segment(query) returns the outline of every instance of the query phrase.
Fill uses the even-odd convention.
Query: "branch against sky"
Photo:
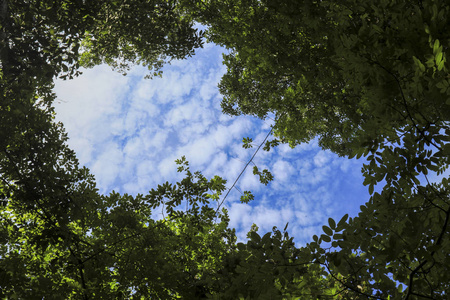
[[[252,136],[255,142],[261,142],[273,122],[270,118],[262,121],[249,117],[232,118],[222,114],[217,84],[224,71],[221,61],[222,49],[211,45],[207,45],[189,60],[177,61],[164,68],[164,77],[150,80],[143,79],[144,69],[135,68],[125,77],[111,71],[106,65],[83,71],[84,75],[71,81],[57,81],[55,90],[58,96],[56,107],[57,119],[64,123],[70,136],[69,144],[75,150],[82,163],[87,165],[95,175],[101,192],[105,193],[113,190],[135,194],[146,193],[148,189],[162,182],[178,179],[174,160],[185,154],[193,169],[200,170],[207,176],[221,174],[231,185],[245,165],[253,151],[242,148],[242,136]],[[260,168],[268,168],[275,178],[266,189],[249,170],[245,173],[231,193],[226,205],[230,212],[231,226],[238,228],[238,237],[243,240],[252,224],[256,223],[262,230],[269,231],[275,226],[282,227],[290,221],[290,231],[302,245],[311,239],[311,235],[319,233],[321,225],[331,216],[338,218],[348,212],[356,216],[359,206],[367,200],[367,189],[361,186],[360,163],[340,158],[329,152],[322,152],[315,141],[293,149],[283,145],[269,152],[260,151],[253,162]],[[244,205],[238,201],[244,189],[253,191],[258,201]]]

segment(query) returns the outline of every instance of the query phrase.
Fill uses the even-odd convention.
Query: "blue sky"
[[[259,144],[270,130],[271,120],[261,120],[247,116],[231,117],[223,114],[220,109],[220,96],[217,85],[225,69],[222,63],[222,48],[208,44],[194,56],[186,60],[176,61],[165,67],[162,78],[143,79],[149,71],[142,67],[135,67],[125,77],[113,71],[106,65],[83,71],[83,75],[71,81],[56,81],[55,91],[58,97],[55,104],[58,121],[62,121],[69,135],[69,144],[76,152],[81,164],[87,166],[95,176],[101,193],[108,193],[113,190],[130,194],[145,193],[165,181],[174,182],[180,179],[174,160],[184,155],[190,162],[192,171],[200,170],[207,177],[218,175],[228,180],[228,186],[231,186],[255,150],[242,148],[242,137],[252,137],[255,144]],[[329,217],[339,220],[346,212],[355,217],[360,206],[368,200],[369,196],[361,175],[362,161],[349,160],[320,149],[313,141],[292,149],[284,144],[269,152],[260,150],[253,162],[261,169],[268,168],[276,178],[267,186],[262,185],[252,173],[252,164],[231,192],[225,203],[231,218],[230,226],[236,228],[239,239],[243,240],[253,222],[258,225],[262,234],[276,226],[281,229],[289,222],[288,230],[300,246],[310,241],[313,234],[320,234]],[[255,196],[255,200],[248,204],[240,204],[240,191],[251,190]]]

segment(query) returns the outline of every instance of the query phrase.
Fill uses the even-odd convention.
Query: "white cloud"
[[[100,187],[108,186],[115,190],[115,182],[116,178],[120,175],[120,170],[119,166],[123,159],[123,155],[121,150],[116,147],[118,146],[112,143],[108,143],[104,148],[105,149],[101,153],[97,158],[96,162],[92,164],[91,169],[94,174],[96,174],[97,180]]]
[[[284,181],[288,180],[290,176],[294,173],[294,169],[291,164],[281,158],[274,163],[272,171],[272,172],[276,179],[277,177],[277,181]]]
[[[144,68],[134,68],[127,77],[114,73],[106,65],[83,71],[84,75],[71,81],[57,81],[55,90],[60,103],[56,105],[57,119],[63,121],[70,137],[70,145],[76,151],[81,163],[89,167],[96,177],[101,192],[106,193],[114,189],[132,194],[143,193],[166,181],[174,181],[180,178],[174,160],[184,155],[190,162],[192,171],[200,170],[208,177],[218,175],[228,180],[227,187],[231,186],[256,149],[242,149],[242,138],[248,136],[253,138],[256,144],[261,143],[270,129],[271,120],[257,121],[250,117],[230,117],[221,113],[217,84],[224,71],[221,61],[221,51],[216,47],[207,46],[191,59],[176,61],[166,68],[162,78],[143,79]],[[360,184],[359,164],[320,150],[315,140],[292,149],[286,145],[281,145],[270,152],[260,150],[254,161],[260,170],[268,168],[276,178],[266,188],[252,173],[252,163],[235,186],[241,190],[253,190],[257,199],[248,205],[239,203],[240,192],[233,188],[227,200],[232,227],[238,228],[238,236],[243,239],[253,223],[259,225],[261,234],[275,226],[282,230],[288,221],[291,234],[303,242],[308,241],[313,234],[320,234],[320,228],[327,218],[341,216],[345,205],[335,203],[336,195],[344,195],[339,199],[357,207],[367,199],[348,201],[349,188]]]
[[[322,167],[326,164],[327,164],[330,158],[328,152],[324,151],[321,151],[317,153],[314,158],[314,164],[318,167]]]

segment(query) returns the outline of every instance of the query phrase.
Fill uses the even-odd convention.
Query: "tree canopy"
[[[154,1],[150,0],[92,1],[71,0],[51,1],[3,1],[0,5],[0,201],[0,295],[2,299],[200,299],[204,298],[221,299],[447,299],[450,291],[450,212],[449,179],[445,172],[449,164],[450,81],[448,71],[450,6],[444,1],[365,1],[347,0],[299,1],[251,0],[227,1]],[[89,170],[79,166],[74,152],[66,146],[67,136],[61,125],[54,122],[52,82],[56,76],[70,78],[78,74],[79,67],[107,63],[124,73],[133,64],[145,64],[156,76],[165,62],[191,56],[205,39],[229,49],[223,60],[228,70],[220,84],[223,112],[234,115],[249,114],[262,118],[274,113],[276,120],[273,130],[276,139],[267,143],[266,149],[287,142],[293,147],[316,138],[324,149],[329,149],[342,156],[367,159],[362,171],[371,196],[356,218],[329,219],[322,232],[304,247],[296,247],[286,228],[260,235],[256,226],[251,230],[245,243],[237,243],[226,210],[218,211],[213,207],[225,190],[225,181],[218,176],[208,179],[198,172],[192,172],[184,157],[176,162],[186,178],[175,184],[163,183],[145,195],[99,194]],[[206,32],[197,31],[194,21],[206,25]],[[154,211],[164,211],[163,219],[153,218]],[[429,175],[439,179],[432,182]]]
[[[270,113],[275,114],[277,120],[274,131],[279,140],[269,146],[283,142],[293,146],[317,137],[321,146],[343,156],[365,156],[368,161],[362,171],[372,197],[361,209],[359,216],[338,227],[333,219],[324,229],[324,233],[307,246],[315,255],[316,261],[324,266],[333,280],[345,291],[339,294],[354,298],[445,298],[449,289],[447,243],[449,215],[448,178],[441,176],[442,182],[432,183],[427,176],[431,173],[442,174],[449,165],[449,126],[450,98],[447,62],[449,47],[448,23],[449,5],[444,1],[254,1],[190,3],[199,19],[210,26],[207,35],[210,40],[229,49],[229,53],[223,57],[228,70],[220,84],[223,111],[232,115],[249,114],[264,118]],[[381,193],[374,193],[374,188],[379,182],[384,183]],[[322,242],[331,242],[331,248],[323,248]]]

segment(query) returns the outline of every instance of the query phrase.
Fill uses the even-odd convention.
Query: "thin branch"
[[[409,276],[409,280],[408,291],[404,299],[407,300],[413,293],[413,289],[414,277],[417,272],[429,261],[425,260],[420,264],[411,272]],[[435,243],[436,246],[440,244],[442,241],[444,235],[447,230],[447,228],[450,218],[450,208],[446,213],[446,218],[440,233]],[[432,255],[433,257],[436,252],[436,250],[431,251],[431,257]]]
[[[409,280],[408,291],[404,298],[405,300],[409,299],[409,298],[413,292],[412,293],[413,283],[415,282],[413,282],[415,274],[419,271],[419,269],[423,267],[427,262],[427,260],[425,260],[417,266],[414,270],[412,270],[409,276],[410,277]]]
[[[379,63],[378,61],[370,60],[370,61],[384,70],[395,79],[396,82],[400,92],[406,112],[409,118],[418,132],[419,132],[423,139],[424,139],[431,144],[441,151],[444,150],[439,146],[434,143],[434,142],[429,140],[425,135],[423,130],[421,130],[414,120],[410,111],[409,110],[405,95],[404,94],[400,81],[395,74],[394,74],[388,69]]]
[[[83,300],[88,300],[89,298],[87,294],[87,288],[85,279],[84,274],[84,270],[83,263],[80,258],[76,255],[72,248],[69,246],[68,248],[71,254],[76,260],[78,264],[77,267],[80,274],[81,283],[83,290]]]
[[[358,290],[358,289],[351,286],[339,279],[334,275],[327,264],[324,264],[327,269],[329,274],[337,281],[348,289],[349,289],[357,293],[369,298],[381,300],[387,300],[387,299],[370,295],[362,292]]]
[[[446,200],[442,198],[439,192],[439,191],[436,190],[430,182],[427,175],[425,173],[424,176],[427,182],[429,187],[433,190],[434,194],[445,203],[447,202]],[[445,212],[446,212],[446,210],[437,205],[434,205],[438,208]],[[427,200],[429,199],[427,198],[426,198]]]
[[[434,299],[436,298],[432,297],[416,293],[412,292],[411,295],[418,296],[422,298],[430,299]]]
[[[271,128],[271,129],[264,139],[245,166],[236,179],[233,184],[228,190],[226,194],[222,200],[219,204],[217,209],[216,210],[215,214],[217,215],[218,212],[220,208],[225,201],[231,191],[235,186],[247,168],[250,163],[252,163],[253,160],[256,155],[259,151],[262,146],[266,141],[271,134],[272,134],[274,127]]]

